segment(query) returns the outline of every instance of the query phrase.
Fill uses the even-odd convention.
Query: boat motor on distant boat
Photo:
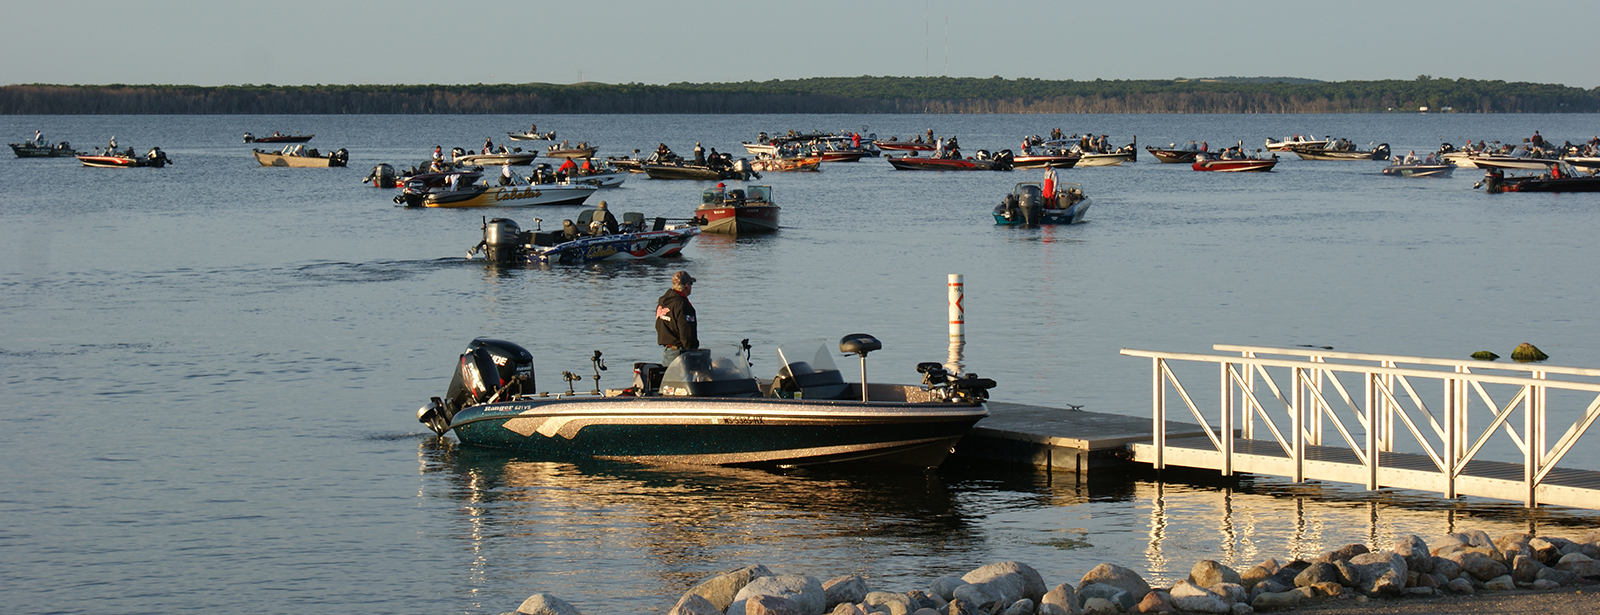
[[[631,388],[601,390],[602,352],[592,355],[594,390],[580,393],[572,384],[585,378],[570,371],[561,375],[569,391],[537,392],[532,353],[514,343],[488,338],[474,339],[457,359],[444,397],[435,397],[418,411],[418,420],[440,435],[453,431],[463,445],[508,449],[549,460],[600,459],[652,463],[788,468],[865,464],[875,467],[929,468],[939,466],[972,426],[987,415],[985,401],[994,380],[953,373],[935,361],[916,365],[922,385],[867,384],[866,355],[883,347],[872,335],[856,333],[841,338],[838,351],[860,357],[862,383],[847,383],[823,343],[789,343],[778,347],[779,368],[771,380],[752,377],[748,339],[730,352],[707,349],[686,350],[669,365],[635,362]]]
[[[539,229],[524,232],[512,219],[498,218],[484,221],[483,239],[468,252],[469,258],[481,251],[489,262],[500,264],[579,264],[607,260],[632,260],[675,256],[700,233],[699,228],[690,224],[669,224],[666,218],[656,218],[653,224],[648,224],[642,213],[625,212],[620,223],[603,208],[582,210],[576,220],[563,220],[561,230],[546,232]]]

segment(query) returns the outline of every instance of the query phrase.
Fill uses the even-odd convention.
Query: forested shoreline
[[[1031,79],[916,77],[819,78],[760,82],[647,84],[314,85],[306,86],[65,85],[31,84],[0,86],[0,115],[63,114],[681,114],[812,113],[878,114],[1189,113],[1352,113],[1415,112],[1424,106],[1431,112],[1503,113],[1591,113],[1600,111],[1600,88],[1587,90],[1566,85],[1422,77],[1411,80],[1323,82],[1288,78],[1056,81]]]

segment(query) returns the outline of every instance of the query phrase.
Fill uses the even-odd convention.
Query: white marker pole
[[[964,277],[960,274],[948,274],[949,349],[949,356],[946,367],[954,373],[960,374],[962,370],[962,352],[965,341],[964,290]]]

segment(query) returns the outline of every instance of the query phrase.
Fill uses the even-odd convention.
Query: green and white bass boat
[[[635,362],[633,385],[626,389],[600,391],[600,373],[606,369],[601,351],[592,356],[594,389],[586,393],[574,389],[586,377],[563,371],[566,391],[536,392],[532,355],[525,348],[502,340],[478,338],[460,356],[445,398],[435,397],[418,411],[418,420],[440,435],[453,431],[463,445],[507,449],[546,460],[604,459],[650,463],[787,468],[858,464],[923,468],[939,466],[972,426],[987,415],[985,401],[994,380],[950,373],[939,363],[920,363],[915,369],[923,376],[921,385],[847,383],[823,344],[784,345],[777,350],[780,368],[771,380],[751,377],[749,340],[726,354],[704,349],[686,351],[669,365]],[[839,341],[840,352],[859,356],[864,377],[867,354],[883,347],[874,336],[854,333]]]

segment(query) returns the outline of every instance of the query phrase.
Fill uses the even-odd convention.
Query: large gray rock
[[[1325,562],[1317,562],[1302,571],[1294,578],[1294,587],[1303,587],[1326,582],[1337,583],[1343,585],[1347,584],[1347,577],[1341,573],[1338,567],[1331,563]]]
[[[1239,573],[1227,566],[1213,560],[1203,560],[1193,565],[1187,581],[1201,587],[1208,587],[1222,583],[1242,584],[1242,579]]]
[[[1249,615],[1255,611],[1248,603],[1235,603],[1230,608],[1230,615]]]
[[[1509,575],[1504,575],[1499,577],[1485,581],[1484,586],[1486,590],[1501,591],[1508,591],[1516,588],[1515,580]]]
[[[840,603],[830,610],[830,615],[867,615],[865,611],[860,608],[857,604],[851,603]]]
[[[1370,549],[1366,545],[1358,543],[1353,543],[1339,548],[1329,552],[1317,560],[1329,562],[1341,560],[1348,560],[1358,555],[1369,553]]]
[[[1457,563],[1464,572],[1481,581],[1485,581],[1508,573],[1508,568],[1503,564],[1494,560],[1480,551],[1470,549],[1451,554],[1447,559]]]
[[[830,610],[840,603],[859,603],[864,600],[869,590],[864,578],[858,575],[847,575],[830,579],[822,583],[825,596],[825,609]]]
[[[969,584],[959,577],[951,576],[943,576],[935,579],[930,585],[929,593],[938,596],[943,600],[947,602],[953,598],[955,589],[960,586]]]
[[[703,581],[690,589],[687,593],[699,595],[707,600],[720,611],[726,612],[734,600],[739,591],[753,579],[773,575],[766,567],[758,564],[712,577]]]
[[[1004,609],[999,615],[1034,615],[1035,611],[1035,603],[1031,600],[1024,598],[1012,604]]]
[[[955,587],[952,602],[960,601],[966,608],[975,612],[992,613],[1006,603],[1003,597],[986,584],[969,584]]]
[[[1562,542],[1570,544],[1570,540],[1536,537],[1529,540],[1529,546],[1533,551],[1532,556],[1536,558],[1539,562],[1548,566],[1557,563],[1561,555]]]
[[[800,575],[760,576],[753,579],[734,596],[734,601],[729,608],[729,615],[737,615],[746,612],[738,609],[740,602],[756,596],[775,596],[788,599],[795,603],[799,615],[823,615],[826,602],[826,595],[819,580],[813,577]]]
[[[1262,594],[1269,593],[1279,593],[1288,592],[1294,588],[1285,585],[1274,579],[1269,578],[1262,581],[1253,586],[1250,591],[1250,602],[1254,605],[1255,598]]]
[[[861,601],[868,612],[881,612],[890,615],[908,615],[920,607],[914,603],[908,595],[900,593],[879,591],[867,592]]]
[[[548,593],[536,593],[526,599],[518,608],[516,612],[525,615],[581,615],[580,611],[568,603]]]
[[[944,606],[948,602],[936,596],[920,590],[913,590],[906,593],[915,608],[919,610],[924,608],[936,610]]]
[[[1287,591],[1283,592],[1265,592],[1258,595],[1252,600],[1251,605],[1255,610],[1275,610],[1290,609],[1298,606],[1303,598],[1302,594],[1294,591]]]
[[[1460,565],[1455,561],[1447,558],[1435,556],[1434,561],[1434,572],[1443,576],[1447,580],[1456,578],[1461,575],[1462,571]]]
[[[717,608],[705,598],[697,594],[685,593],[669,612],[668,615],[722,615],[723,611]]]
[[[1531,583],[1536,580],[1538,571],[1547,567],[1534,558],[1527,555],[1518,555],[1513,561],[1511,568],[1512,576],[1516,582],[1523,583]]]
[[[1433,571],[1433,557],[1426,542],[1421,537],[1414,534],[1407,534],[1396,539],[1393,549],[1395,553],[1405,559],[1408,569],[1420,573],[1429,573]]]
[[[1168,592],[1153,588],[1130,612],[1145,614],[1170,613],[1178,610]]]
[[[1179,610],[1191,612],[1223,614],[1229,612],[1230,603],[1221,596],[1207,589],[1186,581],[1182,581],[1171,588],[1170,593],[1173,603]]]
[[[1392,552],[1378,552],[1359,555],[1350,560],[1350,565],[1361,575],[1356,588],[1365,594],[1372,596],[1396,596],[1403,593],[1408,576],[1405,559]]]
[[[1583,582],[1582,578],[1571,572],[1547,567],[1540,570],[1536,573],[1536,580],[1546,580],[1554,582],[1564,586],[1579,584]]]
[[[1572,573],[1580,577],[1600,577],[1600,562],[1581,553],[1571,553],[1560,558],[1554,568]]]
[[[1454,578],[1445,585],[1444,590],[1450,593],[1461,594],[1472,594],[1476,591],[1472,583],[1465,578]]]
[[[1077,597],[1086,611],[1088,603],[1091,599],[1103,599],[1119,605],[1126,610],[1138,604],[1139,600],[1134,599],[1130,592],[1112,585],[1101,583],[1089,583],[1081,585],[1077,588]]]
[[[1207,587],[1206,589],[1221,596],[1231,604],[1236,604],[1243,603],[1248,604],[1249,600],[1249,595],[1242,585],[1234,583],[1220,583]]]
[[[1077,615],[1082,611],[1075,591],[1072,585],[1064,583],[1052,589],[1043,596],[1040,602],[1039,615],[1061,615],[1054,613],[1046,612],[1047,608],[1054,606],[1069,615]]]
[[[771,595],[754,595],[747,598],[735,601],[738,603],[743,603],[745,607],[742,615],[802,615],[801,606],[793,600],[781,596]]]
[[[1119,611],[1118,605],[1105,599],[1099,598],[1091,598],[1084,603],[1083,608],[1084,613],[1114,614]]]
[[[967,573],[961,580],[974,585],[986,585],[1002,598],[1005,603],[1010,604],[1025,598],[1037,603],[1049,589],[1038,572],[1030,566],[1020,562],[1009,561],[989,564]]]
[[[1303,571],[1311,565],[1310,563],[1302,560],[1296,560],[1284,565],[1270,578],[1275,581],[1287,587],[1294,587],[1294,579]]]
[[[1084,575],[1079,584],[1081,593],[1081,586],[1089,584],[1104,584],[1114,586],[1128,592],[1132,597],[1133,603],[1126,606],[1131,607],[1144,597],[1150,590],[1149,584],[1136,573],[1129,569],[1106,563],[1102,563]]]

